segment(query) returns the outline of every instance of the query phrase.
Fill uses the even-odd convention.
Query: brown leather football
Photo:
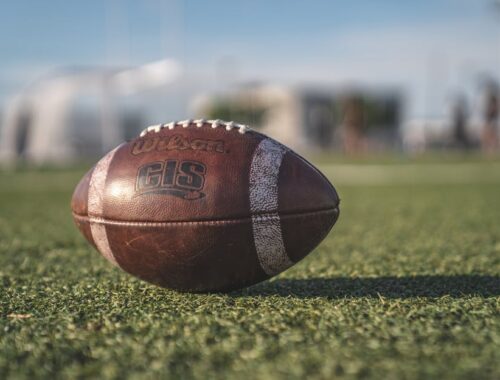
[[[278,274],[303,258],[325,238],[339,216],[339,198],[333,186],[320,172],[304,159],[276,141],[239,124],[208,120],[188,121],[151,126],[138,137],[119,146],[102,158],[81,180],[73,194],[72,209],[75,222],[88,241],[97,248],[106,259],[127,272],[154,284],[183,291],[230,291],[254,284]]]

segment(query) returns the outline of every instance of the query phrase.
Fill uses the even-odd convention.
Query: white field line
[[[467,163],[455,164],[452,163],[448,164],[410,164],[368,165],[335,164],[321,165],[319,167],[334,184],[351,185],[389,185],[393,184],[397,185],[442,184],[465,184],[496,183],[500,184],[500,163]]]

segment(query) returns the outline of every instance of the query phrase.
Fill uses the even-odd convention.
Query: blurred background
[[[387,151],[413,155],[431,151],[468,151],[494,155],[499,146],[500,2],[491,0],[426,0],[417,2],[340,0],[336,1],[183,1],[179,0],[51,2],[17,0],[0,4],[0,162],[6,165],[21,163],[68,165],[78,161],[96,158],[149,125],[189,118],[217,118],[246,123],[305,154],[328,153],[352,155]]]
[[[197,0],[0,0],[0,379],[172,379],[274,379],[500,379],[500,228],[499,86],[500,82],[500,0]],[[223,119],[244,123],[283,142],[313,162],[332,181],[341,196],[341,216],[330,234],[310,256],[272,281],[234,295],[179,294],[150,286],[115,269],[95,252],[73,225],[70,202],[75,187],[87,169],[108,151],[150,125],[190,118]]]

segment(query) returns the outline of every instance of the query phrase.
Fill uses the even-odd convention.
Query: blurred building
[[[456,113],[446,117],[438,118],[409,119],[402,124],[402,139],[403,149],[408,152],[417,153],[428,151],[459,150],[469,150],[478,149],[480,145],[480,125],[477,120],[464,121],[460,110]]]
[[[449,108],[441,118],[426,118],[405,120],[402,127],[403,149],[412,152],[421,152],[429,150],[477,150],[481,149],[488,154],[499,150],[499,119],[500,101],[498,87],[495,81],[490,80],[481,84],[482,90],[471,103],[463,93],[456,93]],[[470,108],[470,103],[476,106]]]
[[[343,149],[347,151],[376,150],[395,148],[399,145],[399,128],[402,109],[402,97],[398,90],[375,90],[364,88],[334,89],[323,89],[315,87],[293,87],[270,85],[251,85],[223,95],[210,95],[198,97],[193,104],[195,116],[212,119],[233,120],[250,125],[251,127],[268,135],[297,150],[322,150]]]
[[[176,65],[168,61],[161,61],[136,68],[120,70],[88,69],[67,70],[40,81],[23,92],[10,99],[4,112],[1,124],[0,137],[0,162],[9,163],[23,161],[39,164],[49,163],[64,164],[87,158],[94,158],[102,155],[123,141],[137,135],[145,126],[143,115],[144,107],[128,103],[124,107],[119,101],[119,96],[128,95],[146,89],[163,85],[171,80],[176,74]]]

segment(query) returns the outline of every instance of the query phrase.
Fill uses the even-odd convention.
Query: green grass
[[[337,186],[342,199],[340,219],[334,230],[318,249],[295,267],[271,281],[234,294],[197,295],[181,294],[145,284],[114,268],[89,247],[72,224],[69,208],[70,193],[83,171],[30,171],[0,172],[0,378],[173,378],[302,379],[306,378],[457,379],[500,379],[500,170],[497,163],[476,159],[471,163],[451,159],[444,165],[386,162],[381,165],[324,164],[325,172]]]

